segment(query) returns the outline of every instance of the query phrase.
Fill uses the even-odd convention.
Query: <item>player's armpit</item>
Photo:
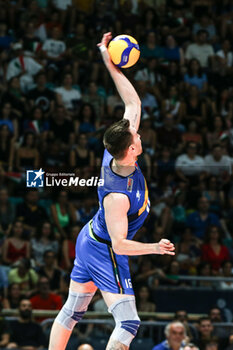
[[[126,239],[128,230],[128,222],[127,213],[130,207],[130,203],[128,197],[121,193],[109,193],[104,199],[103,203],[105,211],[105,219],[108,231],[111,238],[113,250],[117,253],[118,249],[120,246],[122,240]]]

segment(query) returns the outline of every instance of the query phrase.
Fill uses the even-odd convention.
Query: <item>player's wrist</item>
[[[104,52],[107,51],[107,49],[105,45],[103,44],[99,46],[99,49],[102,54]]]
[[[154,254],[160,254],[160,248],[158,243],[154,243]]]

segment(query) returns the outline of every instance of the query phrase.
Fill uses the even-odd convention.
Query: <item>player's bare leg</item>
[[[49,350],[65,350],[67,344],[71,335],[72,331],[73,330],[68,330],[55,320],[52,327],[50,337],[49,346]],[[75,282],[76,281],[71,280],[70,285],[70,290],[71,292],[80,293],[95,293],[97,289],[93,282],[83,283],[83,284]]]
[[[130,346],[123,343],[118,339],[114,339],[118,336],[126,341],[125,335],[122,336],[121,333],[128,333],[130,339],[129,344],[136,334],[132,335],[131,333],[119,328],[119,321],[121,320],[116,317],[120,317],[121,311],[118,306],[120,306],[122,300],[122,312],[124,313],[128,307],[127,304],[131,305],[132,311],[128,323],[136,323],[136,330],[139,325],[139,320],[137,317],[136,309],[135,305],[134,296],[130,295],[122,294],[116,294],[108,292],[101,291],[105,302],[109,309],[113,308],[114,306],[118,307],[117,314],[114,309],[112,312],[116,322],[116,327],[113,332],[111,336],[107,345],[106,350],[128,350]],[[126,325],[126,327],[129,331],[130,327],[134,327],[134,325]],[[127,318],[122,321],[126,323]],[[119,329],[117,335],[116,329]]]

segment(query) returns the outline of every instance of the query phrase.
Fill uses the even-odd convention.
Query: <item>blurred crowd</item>
[[[124,116],[124,106],[103,63],[96,46],[104,32],[111,31],[113,36],[124,33],[136,38],[140,46],[141,55],[137,65],[123,71],[136,88],[142,102],[142,116],[140,130],[144,153],[137,160],[147,180],[151,203],[151,212],[145,224],[135,238],[144,242],[154,242],[166,237],[176,243],[176,258],[152,256],[131,258],[132,277],[142,311],[156,311],[156,304],[148,305],[149,294],[159,287],[185,288],[189,287],[233,289],[233,282],[224,281],[213,284],[204,278],[198,282],[186,282],[179,280],[178,275],[233,277],[233,227],[232,223],[233,205],[232,165],[233,157],[233,5],[231,0],[128,0],[21,0],[15,1],[5,0],[0,2],[0,250],[0,285],[3,307],[17,309],[22,299],[34,309],[59,309],[67,293],[69,277],[75,255],[75,241],[81,229],[98,210],[97,187],[79,187],[32,189],[26,188],[26,169],[42,169],[47,172],[72,172],[81,178],[99,176],[103,148],[102,137],[107,127]],[[97,296],[91,307],[103,307]],[[147,291],[146,302],[140,294],[143,289]],[[88,325],[86,332],[92,331]]]

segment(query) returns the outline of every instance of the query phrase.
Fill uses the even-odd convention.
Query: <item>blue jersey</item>
[[[110,240],[110,239],[105,220],[105,212],[103,204],[104,197],[111,193],[120,193],[125,194],[129,198],[130,206],[127,214],[128,218],[128,228],[127,239],[132,239],[138,230],[143,224],[149,212],[150,207],[150,203],[148,195],[148,190],[146,181],[137,163],[135,163],[135,169],[131,175],[124,177],[113,172],[111,165],[113,158],[107,150],[105,150],[101,170],[101,177],[104,181],[104,185],[98,187],[99,209],[93,219],[93,229],[96,235],[105,240]]]
[[[115,293],[133,295],[134,293],[132,285],[128,261],[128,256],[115,254],[111,246],[111,240],[106,226],[103,202],[106,195],[116,192],[124,194],[128,196],[130,203],[130,207],[127,214],[128,218],[128,228],[127,239],[132,239],[136,232],[142,225],[149,212],[150,206],[146,181],[139,167],[135,163],[135,169],[131,175],[124,177],[114,173],[111,168],[112,157],[107,150],[105,150],[101,170],[101,177],[104,181],[104,186],[99,186],[98,190],[99,204],[99,210],[91,221],[84,226],[78,236],[76,244],[76,256],[73,269],[71,274],[71,278],[78,283],[84,283],[92,281],[100,290]]]

